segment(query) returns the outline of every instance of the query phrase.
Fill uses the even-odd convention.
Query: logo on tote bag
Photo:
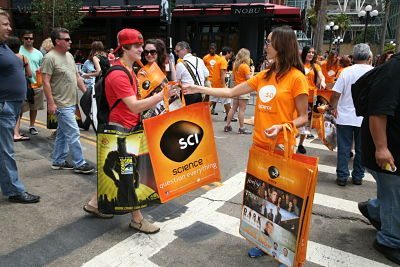
[[[278,168],[274,166],[271,166],[268,168],[268,172],[271,179],[274,179],[278,178],[280,174],[278,169],[276,169]]]
[[[177,162],[181,162],[185,160],[190,157],[199,145],[204,135],[203,129],[195,123],[187,121],[178,121],[169,126],[164,133],[161,138],[160,145],[161,150],[166,157],[173,161]]]

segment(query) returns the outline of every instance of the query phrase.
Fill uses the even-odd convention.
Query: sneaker
[[[129,227],[143,233],[150,234],[154,234],[160,231],[160,228],[157,226],[151,223],[145,219],[142,219],[142,221],[138,223],[137,223],[132,220],[131,221],[129,225]]]
[[[394,248],[388,247],[379,243],[378,242],[375,238],[375,240],[373,244],[373,246],[376,250],[383,254],[386,258],[397,264],[400,264],[400,248]]]
[[[11,196],[8,197],[8,201],[16,203],[29,204],[36,203],[40,201],[40,196],[38,196],[31,194],[27,192],[23,192],[22,194]]]
[[[79,173],[87,174],[92,173],[93,173],[95,169],[94,168],[94,167],[89,165],[88,163],[85,163],[79,167],[74,168],[74,172]]]
[[[374,228],[375,227],[379,232],[381,229],[381,222],[375,220],[370,217],[367,206],[368,205],[368,201],[363,201],[365,202],[359,202],[358,204],[358,208],[360,212],[364,217],[368,219],[368,220]]]
[[[312,134],[307,134],[306,139],[313,139],[316,137]]]
[[[74,166],[67,161],[63,162],[65,163],[59,164],[53,163],[51,167],[54,170],[70,170],[74,169]]]
[[[39,133],[35,127],[29,127],[29,133],[33,135],[38,135],[38,133]]]
[[[304,154],[308,153],[307,152],[304,146],[303,145],[299,145],[297,149],[297,153]]]
[[[252,134],[252,131],[251,131],[246,128],[239,128],[238,131],[239,134]]]
[[[262,251],[262,250],[257,247],[255,247],[248,250],[248,256],[251,258],[255,258],[260,257],[266,255],[266,253]]]
[[[356,179],[352,178],[352,183],[355,185],[362,185],[362,179]]]
[[[341,179],[337,178],[336,181],[337,185],[342,186],[346,186],[347,182],[347,179]]]
[[[212,109],[211,111],[211,115],[218,115],[218,113],[214,111],[216,110]]]
[[[232,131],[232,127],[229,125],[228,127],[228,125],[224,127],[224,132],[228,132]]]

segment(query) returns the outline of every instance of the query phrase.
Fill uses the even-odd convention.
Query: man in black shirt
[[[13,137],[13,133],[16,123],[16,118],[19,116],[22,104],[25,99],[27,87],[25,76],[23,70],[23,63],[10,49],[5,43],[7,40],[12,29],[11,28],[8,13],[0,9],[0,74],[0,156],[0,183],[2,194],[8,197],[9,202],[28,203],[35,203],[39,202],[40,198],[25,191],[25,187],[19,178],[16,162],[14,156]]]
[[[400,265],[400,77],[399,73],[400,65],[400,52],[392,57],[393,58],[379,68],[384,68],[382,72],[382,76],[375,79],[368,94],[368,110],[367,114],[364,118],[361,129],[362,135],[362,158],[364,166],[367,167],[375,179],[377,184],[377,198],[364,202],[359,203],[359,208],[361,212],[371,223],[378,231],[376,239],[374,243],[374,247],[392,261]]]

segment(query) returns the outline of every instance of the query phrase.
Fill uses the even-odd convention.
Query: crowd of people
[[[72,42],[69,31],[63,28],[54,28],[39,50],[34,48],[34,34],[26,30],[22,35],[22,45],[19,38],[12,37],[9,14],[0,10],[0,103],[0,132],[1,190],[10,202],[25,203],[38,203],[41,197],[28,193],[19,176],[14,155],[13,141],[25,141],[31,138],[20,133],[19,122],[23,111],[30,111],[29,134],[36,135],[40,132],[34,127],[38,110],[44,109],[44,97],[46,97],[47,111],[56,115],[58,126],[56,133],[50,168],[57,170],[70,170],[84,174],[93,173],[96,169],[85,160],[80,140],[80,130],[75,117],[78,101],[78,90],[92,92],[96,81],[105,74],[111,65],[123,66],[129,71],[130,76],[123,71],[114,71],[105,78],[105,90],[110,110],[109,123],[130,129],[140,123],[140,114],[164,100],[164,93],[160,92],[144,99],[139,98],[136,80],[135,65],[140,59],[144,64],[157,64],[170,80],[179,81],[187,105],[209,100],[211,114],[216,114],[215,107],[221,101],[226,113],[224,132],[232,131],[232,121],[238,108],[239,134],[252,134],[253,145],[266,149],[286,149],[295,150],[295,146],[283,148],[283,124],[288,123],[299,129],[300,139],[297,149],[298,153],[307,153],[303,145],[304,138],[314,138],[309,130],[309,115],[316,90],[333,90],[330,108],[337,118],[338,137],[337,176],[336,184],[344,187],[351,174],[353,184],[361,185],[365,167],[377,180],[377,197],[366,202],[359,203],[359,209],[378,231],[374,247],[395,263],[400,263],[400,172],[396,167],[400,159],[400,103],[399,78],[396,72],[400,66],[399,54],[388,54],[381,58],[382,68],[387,68],[384,84],[373,88],[369,93],[368,115],[364,118],[356,116],[351,94],[351,85],[365,73],[372,69],[373,56],[368,44],[356,44],[351,56],[339,56],[336,51],[329,51],[326,59],[316,55],[315,48],[307,46],[300,50],[294,30],[286,26],[276,28],[265,38],[265,55],[260,72],[256,74],[249,50],[243,47],[235,54],[230,47],[222,47],[220,54],[216,44],[210,44],[209,53],[203,59],[193,55],[190,45],[185,40],[175,44],[174,53],[178,60],[176,64],[161,39],[144,39],[142,34],[134,29],[123,29],[117,34],[118,47],[107,54],[101,41],[93,41],[89,55],[86,60],[80,52],[76,52],[74,57],[70,52]],[[280,224],[281,219],[275,218],[284,210],[296,216],[300,213],[297,199],[273,188],[265,188],[264,198],[275,206],[275,212],[264,207],[263,214]],[[149,234],[157,233],[161,228],[143,218],[141,210],[131,212],[130,228]],[[251,92],[257,94],[253,131],[244,127],[244,114]],[[85,212],[100,218],[110,218],[114,216],[101,213],[97,206],[97,198],[95,193],[84,207]],[[248,253],[250,257],[264,256],[264,252],[258,248],[252,248]],[[349,170],[348,163],[351,156],[353,143],[355,150],[352,174]],[[34,93],[31,104],[27,100],[29,89],[32,85]],[[179,94],[177,87],[172,87],[168,96]],[[83,67],[78,71],[76,65],[78,59]],[[89,120],[82,126],[87,129],[92,122]],[[72,162],[66,160],[70,154]]]

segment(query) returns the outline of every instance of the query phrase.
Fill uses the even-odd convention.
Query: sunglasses
[[[153,56],[157,54],[157,51],[155,50],[144,50],[143,52],[145,56],[149,55],[150,54]]]
[[[34,38],[32,37],[23,37],[25,41],[26,40],[34,40]]]
[[[271,45],[271,40],[266,39],[265,42],[266,47],[267,46]]]
[[[65,42],[70,42],[71,40],[71,38],[58,38],[56,39],[67,41]]]

